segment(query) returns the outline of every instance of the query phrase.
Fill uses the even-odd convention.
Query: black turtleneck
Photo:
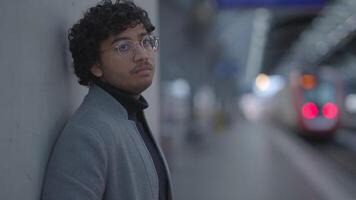
[[[155,143],[151,133],[144,116],[143,110],[148,108],[148,104],[144,97],[140,96],[138,100],[134,98],[126,92],[123,91],[107,83],[100,81],[95,81],[95,84],[102,88],[117,100],[126,110],[128,114],[128,119],[134,121],[140,134],[143,139],[146,146],[154,162],[158,177],[159,181],[159,200],[165,200],[169,198],[167,198],[168,190],[168,180],[164,164],[162,158],[159,153],[158,148]]]

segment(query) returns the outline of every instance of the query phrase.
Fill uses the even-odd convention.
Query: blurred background
[[[161,142],[171,169],[175,200],[356,200],[356,0],[133,0],[147,10],[160,38],[160,49],[158,53],[157,74],[153,85],[144,94],[150,106],[147,110],[147,118],[154,136]],[[68,50],[67,31],[83,14],[90,7],[97,4],[100,0],[35,0],[0,1],[0,93],[0,200],[40,200],[43,177],[53,145],[66,122],[81,102],[88,89],[79,85],[73,73],[71,56]]]
[[[176,199],[234,200],[239,199],[289,199],[356,199],[356,36],[356,1],[352,0],[159,0],[160,70],[160,138],[171,165]]]

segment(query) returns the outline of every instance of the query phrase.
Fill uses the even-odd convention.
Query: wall
[[[70,55],[68,51],[67,36],[67,30],[82,14],[85,9],[98,2],[94,0],[81,1],[77,0],[32,0],[30,1],[0,1],[0,68],[2,72],[0,76],[0,90],[1,94],[0,103],[0,124],[1,128],[0,137],[0,199],[13,200],[25,199],[30,200],[37,200],[40,196],[43,177],[50,151],[65,122],[79,104],[88,89],[78,85],[70,67]],[[156,83],[147,94],[152,107],[148,114],[153,125],[153,131],[158,132],[158,105],[158,84]],[[149,5],[149,10],[155,22],[157,17],[156,0],[141,0],[137,3],[144,7]]]
[[[147,100],[149,104],[149,108],[147,110],[147,115],[146,113],[147,120],[150,125],[151,130],[158,140],[159,139],[160,127],[160,109],[159,90],[160,92],[159,84],[160,70],[159,53],[156,59],[156,73],[154,81],[150,88],[143,94]],[[136,3],[143,8],[148,11],[151,20],[156,29],[154,33],[155,34],[159,36],[159,31],[158,14],[159,10],[158,5],[158,0],[135,0],[134,2]]]

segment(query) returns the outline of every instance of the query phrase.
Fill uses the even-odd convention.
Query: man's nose
[[[141,45],[137,45],[135,49],[134,50],[134,61],[144,60],[148,59],[149,55],[147,50],[142,47]]]

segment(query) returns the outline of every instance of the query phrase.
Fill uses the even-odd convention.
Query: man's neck
[[[132,94],[122,89],[118,88],[116,88],[126,93],[130,96],[134,98],[135,100],[139,100],[139,99],[141,95],[142,94]],[[103,81],[101,82],[111,85],[109,83],[102,79],[99,81]]]
[[[131,95],[134,99],[139,100],[139,99],[141,95],[139,94],[137,95]]]

